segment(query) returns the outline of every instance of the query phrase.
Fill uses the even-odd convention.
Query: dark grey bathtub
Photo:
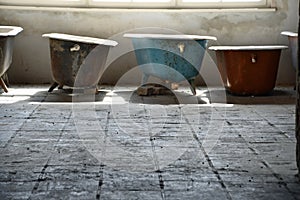
[[[58,33],[49,33],[42,36],[49,38],[50,47],[51,65],[52,75],[54,82],[48,91],[50,92],[58,86],[61,88],[65,85],[70,87],[77,88],[95,88],[100,78],[101,73],[105,64],[107,55],[110,48],[117,45],[118,43],[114,41],[110,40],[88,37],[80,36]],[[80,71],[80,77],[77,76]]]

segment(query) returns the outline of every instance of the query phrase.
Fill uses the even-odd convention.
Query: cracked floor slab
[[[0,199],[138,199],[155,200],[180,199],[205,199],[209,200],[220,199],[300,199],[300,182],[295,176],[297,172],[295,157],[295,91],[291,88],[276,88],[271,95],[256,97],[231,96],[218,88],[197,88],[197,96],[192,96],[187,87],[164,96],[139,96],[134,92],[137,88],[125,87],[118,91],[111,87],[102,87],[98,94],[90,96],[72,96],[68,90],[56,90],[51,93],[47,93],[48,86],[40,85],[16,86],[9,88],[9,93],[0,95]]]

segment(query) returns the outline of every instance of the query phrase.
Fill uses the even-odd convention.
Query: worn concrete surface
[[[12,86],[7,94],[0,94],[0,199],[155,199],[248,199],[300,199],[300,184],[295,176],[297,172],[295,158],[295,96],[292,88],[278,88],[271,95],[262,97],[233,97],[227,94],[225,97],[230,103],[224,103],[224,91],[217,88],[208,90],[204,88],[199,88],[197,98],[193,98],[189,89],[166,96],[138,97],[130,88],[114,91],[109,87],[105,87],[95,96],[84,95],[84,103],[78,95],[73,98],[65,91],[55,91],[50,94],[46,92],[49,86]],[[209,102],[212,98],[215,102]]]

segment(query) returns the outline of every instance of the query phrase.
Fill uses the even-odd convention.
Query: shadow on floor
[[[226,93],[226,103],[233,104],[282,104],[280,105],[287,104],[295,104],[296,102],[296,95],[295,90],[294,90],[290,88],[276,88],[270,93],[266,95],[256,96],[240,96],[231,94],[227,92]],[[209,94],[206,94],[210,96],[210,101],[216,103],[225,103],[222,97],[225,91],[216,89],[215,90],[211,90]]]
[[[69,89],[58,89],[60,90],[55,90],[51,92],[44,91],[38,92],[32,96],[30,100],[34,102],[41,102],[41,99],[36,97],[40,96],[44,96],[45,97],[42,101],[42,102],[61,103],[83,102],[102,102],[107,92],[103,91],[100,91],[95,94],[91,93],[87,94],[81,93],[83,94],[73,94],[73,91]]]
[[[236,96],[224,91],[222,88],[198,88],[196,96],[192,95],[190,91],[186,90],[173,90],[163,95],[159,95],[139,96],[136,89],[125,87],[120,90],[115,90],[109,87],[103,87],[96,93],[89,93],[73,94],[72,89],[59,89],[55,90],[50,93],[46,90],[40,90],[30,96],[30,98],[26,101],[37,102],[64,103],[81,102],[104,102],[104,98],[109,99],[105,102],[109,104],[118,103],[125,103],[127,102],[139,104],[153,104],[168,105],[191,104],[227,103],[230,104],[272,104],[276,105],[291,104],[296,104],[296,92],[291,88],[275,88],[270,94],[262,96]],[[4,94],[4,96],[20,96],[17,94]],[[20,95],[29,95],[21,93]]]
[[[124,101],[132,103],[141,104],[152,104],[169,105],[190,104],[206,104],[209,103],[205,101],[199,96],[195,96],[185,92],[179,91],[174,91],[167,93],[169,94],[157,95],[141,96],[137,94],[137,90],[132,91],[128,90],[129,91],[119,91],[115,92],[116,94],[124,99]]]

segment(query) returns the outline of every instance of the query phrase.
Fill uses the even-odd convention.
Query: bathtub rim
[[[187,34],[158,34],[132,33],[127,33],[122,36],[126,38],[144,39],[158,39],[175,40],[215,40],[216,42],[217,38],[213,36],[191,35]]]
[[[111,40],[99,38],[83,36],[74,35],[70,34],[58,33],[46,33],[41,35],[43,37],[51,39],[54,39],[66,41],[80,42],[90,44],[95,44],[100,45],[111,46],[113,47],[118,45],[118,42]]]
[[[281,36],[282,35],[290,37],[298,37],[298,33],[289,31],[285,31],[281,32]]]
[[[228,50],[239,51],[260,50],[279,50],[286,49],[289,47],[285,45],[260,45],[248,46],[242,45],[240,46],[212,46],[208,48],[209,50],[218,51],[226,51]]]
[[[7,32],[1,33],[0,31],[0,35],[1,37],[14,36],[18,35],[19,33],[23,31],[23,28],[18,26],[4,26],[0,25],[0,29],[13,29]]]

